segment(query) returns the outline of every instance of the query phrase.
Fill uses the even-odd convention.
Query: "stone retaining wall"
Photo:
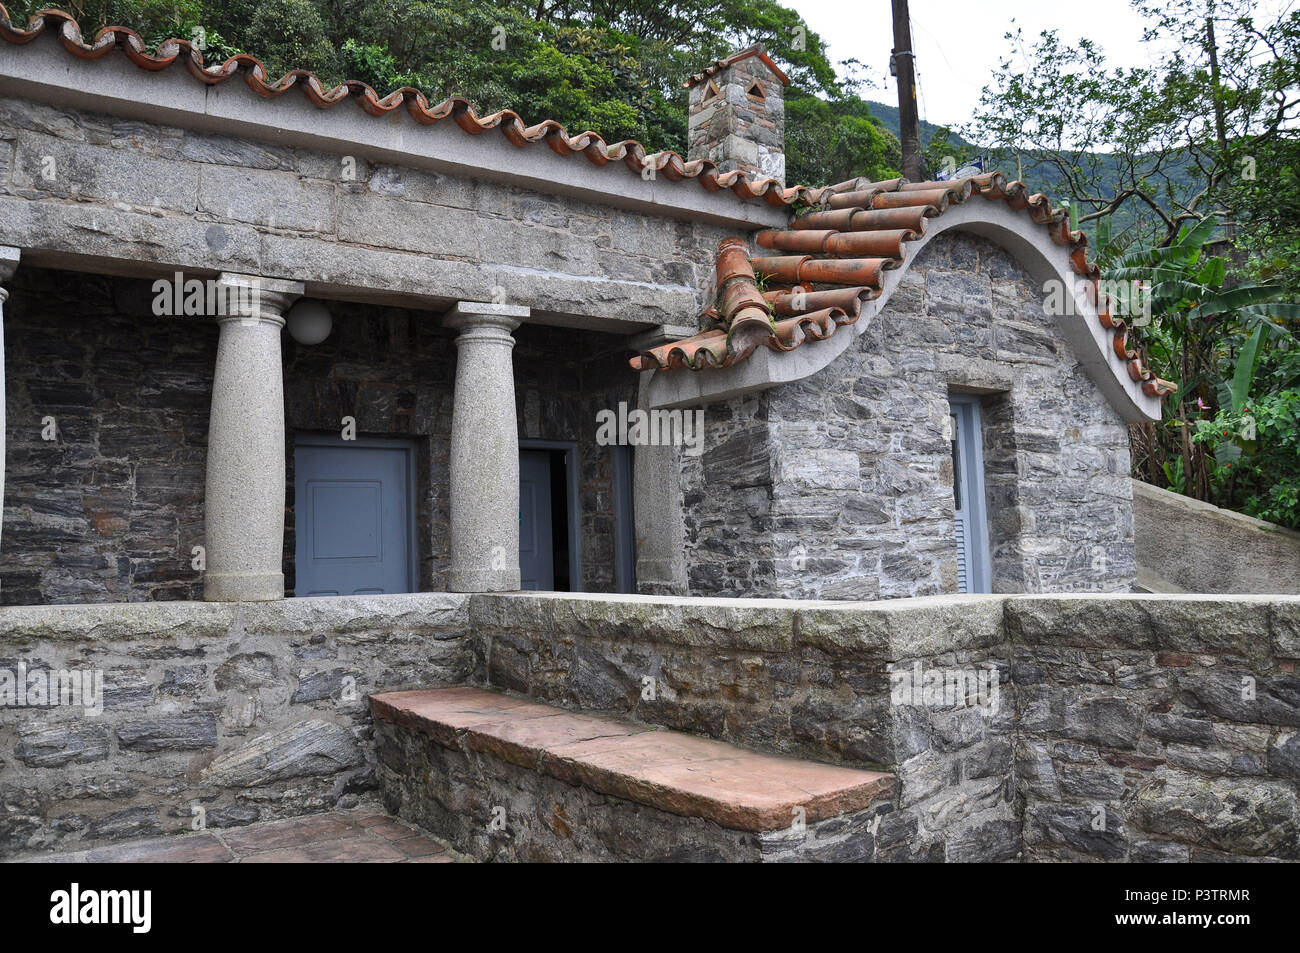
[[[997,597],[961,596],[866,604],[758,600],[589,597],[581,598],[523,595],[473,599],[471,609],[476,682],[565,707],[611,712],[764,751],[895,772],[900,780],[899,809],[881,817],[875,845],[895,860],[1012,859],[1019,849],[1011,779],[1013,711],[1008,692],[996,714],[984,720],[972,708],[926,709],[890,705],[891,666],[994,668],[1004,680],[1008,660],[1001,627],[1002,605]]]
[[[207,827],[220,828],[348,806],[373,784],[374,757],[367,695],[380,690],[460,683],[468,675],[466,596],[429,595],[306,599],[262,604],[184,603],[4,608],[0,613],[0,671],[95,670],[103,672],[103,713],[91,715],[82,707],[0,707],[0,855],[191,830],[199,815]]]
[[[1134,518],[1139,570],[1144,576],[1151,573],[1153,586],[1170,583],[1175,591],[1210,593],[1300,593],[1300,533],[1133,479]]]
[[[1300,681],[1295,672],[1300,653],[1300,598],[1133,597],[1106,601],[1033,599],[1007,601],[1006,628],[1013,651],[1011,677],[1017,694],[1016,776],[1026,859],[1108,860],[1194,862],[1249,858],[1300,859]]]
[[[105,708],[98,717],[70,709],[0,708],[0,855],[190,829],[196,802],[212,827],[332,808],[373,785],[374,753],[365,696],[375,691],[471,683],[565,707],[618,714],[767,751],[894,772],[900,783],[895,809],[882,814],[874,843],[880,857],[902,860],[1196,860],[1300,857],[1300,598],[1179,596],[951,596],[859,603],[549,594],[421,595],[299,600],[264,605],[168,604],[0,609],[0,669],[94,667],[105,672]],[[904,674],[946,679],[965,674],[983,691],[970,697],[901,696]]]
[[[471,600],[475,682],[570,708],[613,712],[763,750],[891,771],[900,777],[899,810],[881,818],[879,848],[907,841],[898,859],[997,860],[1022,859],[1173,860],[1266,857],[1300,860],[1300,677],[1300,599],[1121,596],[954,596],[852,604],[762,600],[666,599],[514,595]],[[892,704],[891,691],[919,665],[923,674],[998,672],[998,704]]]

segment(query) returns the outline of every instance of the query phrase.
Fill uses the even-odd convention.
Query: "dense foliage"
[[[1179,385],[1159,424],[1133,428],[1134,475],[1183,493],[1293,527],[1300,527],[1300,324],[1300,55],[1300,9],[1271,13],[1247,0],[1132,0],[1147,22],[1153,66],[1117,68],[1109,64],[1101,45],[1085,38],[1071,45],[1049,30],[1028,46],[1021,34],[1007,34],[1012,50],[984,93],[982,108],[962,135],[993,146],[1004,165],[1033,167],[1036,187],[1070,199],[1074,219],[1099,241],[1104,276],[1118,283],[1141,281],[1149,298],[1150,322],[1136,334],[1152,370]]]
[[[236,52],[252,52],[277,76],[297,67],[312,70],[330,83],[357,78],[383,94],[410,85],[435,101],[455,94],[468,98],[482,114],[509,107],[531,122],[552,117],[573,131],[593,130],[611,142],[633,137],[650,149],[686,152],[687,102],[682,83],[687,76],[739,47],[761,40],[790,75],[788,181],[819,185],[860,175],[881,178],[893,175],[901,163],[897,137],[882,128],[858,94],[858,84],[839,79],[820,39],[795,12],[773,0],[298,0],[81,0],[67,6],[88,34],[110,24],[132,27],[152,46],[174,36],[202,39],[207,60],[218,61]],[[48,4],[35,0],[6,0],[13,20],[21,21]]]

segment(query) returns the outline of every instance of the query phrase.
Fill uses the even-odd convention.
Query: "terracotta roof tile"
[[[751,57],[758,56],[764,64],[780,81],[783,85],[790,86],[790,81],[786,73],[777,66],[761,43],[756,43],[715,62],[701,71],[690,76],[683,85],[683,88],[690,88],[711,77],[728,67]]]
[[[875,183],[858,180],[808,192],[818,207],[795,218],[788,229],[758,231],[754,237],[756,244],[777,254],[750,258],[748,271],[736,266],[745,239],[727,238],[719,247],[719,298],[725,302],[720,312],[710,308],[702,317],[718,326],[702,333],[646,351],[630,360],[633,369],[704,369],[731,366],[745,359],[760,345],[782,352],[832,335],[837,328],[857,322],[864,303],[880,296],[884,272],[901,267],[907,254],[902,244],[922,237],[928,220],[977,195],[987,200],[1003,200],[1013,209],[1027,211],[1033,221],[1048,228],[1051,241],[1069,248],[1072,268],[1098,288],[1099,269],[1087,259],[1087,236],[1070,228],[1068,213],[1053,208],[1045,195],[1031,194],[1024,184],[995,172],[951,182],[911,183],[898,179]],[[1142,364],[1140,355],[1128,346],[1125,322],[1109,313],[1108,301],[1099,303],[1100,323],[1113,332],[1113,348],[1148,396],[1163,397],[1174,390],[1174,385],[1158,378]],[[749,281],[757,291],[759,278],[781,285],[763,295],[769,325],[765,334],[757,334],[759,322],[747,312],[743,333],[738,334],[731,304],[736,293],[723,296],[723,256],[729,282]]]
[[[859,319],[863,303],[879,296],[881,275],[904,262],[903,243],[923,235],[926,220],[977,194],[1028,212],[1034,222],[1050,227],[1052,241],[1070,247],[1073,269],[1096,282],[1100,271],[1087,260],[1087,237],[1070,230],[1068,216],[1052,207],[1046,197],[996,173],[950,182],[909,183],[900,178],[875,183],[861,177],[821,188],[785,187],[775,178],[751,178],[740,170],[720,172],[711,160],[685,160],[673,151],[650,153],[635,139],[611,144],[592,131],[572,135],[553,119],[529,126],[511,109],[480,117],[468,100],[455,96],[432,105],[420,91],[406,86],[381,98],[369,85],[352,80],[328,88],[308,70],[293,70],[273,81],[258,58],[243,53],[211,66],[187,39],[168,39],[151,55],[136,32],[122,27],[105,27],[87,43],[73,17],[60,10],[39,11],[24,28],[12,24],[8,10],[0,3],[0,40],[22,45],[54,31],[65,50],[82,60],[96,60],[119,48],[139,68],[156,73],[180,61],[195,80],[214,86],[240,75],[257,94],[274,100],[296,86],[319,109],[353,99],[369,114],[384,117],[403,107],[417,123],[428,125],[449,119],[470,135],[497,129],[518,148],[543,142],[561,157],[581,153],[596,166],[620,161],[639,176],[647,166],[670,180],[693,179],[710,192],[725,189],[742,199],[760,198],[774,206],[805,205],[816,209],[797,216],[788,229],[758,232],[759,247],[793,254],[751,259],[744,238],[724,239],[718,251],[718,289],[723,311],[710,308],[701,316],[717,326],[691,337],[652,349],[632,359],[634,369],[727,367],[747,358],[758,345],[789,351],[810,339],[821,340]],[[1102,325],[1114,332],[1114,348],[1149,395],[1164,396],[1175,388],[1143,367],[1139,355],[1128,347],[1125,322],[1110,315],[1103,301]],[[688,80],[688,87],[741,60],[758,55],[782,82],[789,81],[758,43],[708,67]],[[765,293],[759,289],[755,266],[763,276],[790,284]],[[815,284],[842,286],[817,291]]]
[[[669,180],[694,179],[708,191],[729,190],[741,199],[760,198],[772,206],[787,206],[796,202],[816,202],[824,190],[797,186],[786,189],[777,178],[752,178],[740,169],[722,173],[710,160],[687,160],[672,150],[650,154],[640,142],[628,140],[610,144],[592,130],[572,135],[554,119],[530,125],[509,109],[480,117],[468,100],[455,96],[432,105],[416,88],[404,87],[381,98],[369,85],[353,79],[327,88],[314,73],[298,68],[273,81],[262,62],[253,56],[241,53],[223,62],[205,66],[203,54],[186,39],[170,39],[161,44],[155,54],[150,54],[141,38],[127,27],[107,26],[87,42],[73,16],[60,10],[42,10],[33,16],[25,29],[12,23],[8,10],[0,3],[0,39],[12,44],[26,44],[46,32],[55,33],[64,50],[83,60],[96,60],[119,48],[138,68],[157,72],[180,62],[197,81],[214,86],[241,75],[249,87],[264,98],[276,98],[296,87],[317,108],[330,108],[346,100],[354,100],[370,115],[383,116],[404,108],[416,122],[427,125],[450,119],[470,135],[497,129],[518,148],[543,142],[561,157],[580,153],[597,166],[620,162],[639,175],[649,166]],[[745,56],[762,55],[755,51],[743,51]]]

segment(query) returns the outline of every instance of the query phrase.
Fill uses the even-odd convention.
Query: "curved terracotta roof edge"
[[[832,238],[843,235],[889,234],[899,248],[898,254],[875,258],[816,257],[811,254],[789,253],[751,259],[757,271],[788,283],[791,290],[771,295],[770,303],[801,294],[806,304],[795,308],[789,316],[776,323],[766,341],[747,335],[744,348],[734,349],[726,329],[708,331],[647,350],[629,360],[634,370],[708,370],[732,366],[747,359],[760,343],[776,351],[790,351],[808,341],[829,338],[838,327],[857,323],[864,303],[879,294],[880,273],[902,266],[907,259],[899,229],[918,238],[925,231],[925,220],[942,215],[949,207],[973,201],[975,196],[1005,201],[1011,209],[1026,212],[1034,223],[1048,227],[1052,243],[1067,248],[1071,270],[1097,288],[1100,270],[1087,256],[1089,243],[1085,233],[1070,229],[1068,215],[1018,180],[1009,181],[1000,172],[992,172],[960,180],[918,183],[897,179],[857,188],[845,182],[821,191],[823,197],[852,196],[862,207],[852,204],[829,210],[813,210],[812,216],[837,215],[848,221],[862,214],[868,217],[860,226],[820,229],[823,222],[813,217],[810,231],[801,231],[797,218],[789,231],[765,233],[788,236],[793,243],[810,233],[823,249]],[[1112,335],[1114,355],[1124,362],[1129,376],[1148,397],[1162,398],[1175,391],[1177,386],[1154,375],[1128,345],[1126,322],[1110,314],[1108,301],[1096,301],[1097,319]],[[845,307],[823,308],[824,299],[835,292],[812,291],[813,284],[849,285],[857,297]],[[719,261],[725,246],[732,249],[745,239],[727,238],[719,247]],[[805,276],[803,268],[811,263],[817,272]],[[771,271],[762,271],[763,261],[772,261]]]

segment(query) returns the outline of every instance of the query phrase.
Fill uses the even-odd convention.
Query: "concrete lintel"
[[[471,136],[449,119],[424,127],[400,109],[383,118],[369,115],[354,101],[321,110],[294,89],[272,100],[262,98],[237,78],[209,88],[191,77],[180,62],[158,72],[142,71],[117,51],[90,62],[68,56],[52,34],[20,46],[7,45],[0,61],[0,94],[208,132],[218,132],[382,162],[483,179],[671,218],[706,222],[743,229],[784,226],[791,215],[787,208],[770,206],[761,199],[743,200],[728,189],[710,193],[695,179],[641,178],[620,161],[597,167],[579,153],[561,158],[541,143],[516,148],[497,129]]]

